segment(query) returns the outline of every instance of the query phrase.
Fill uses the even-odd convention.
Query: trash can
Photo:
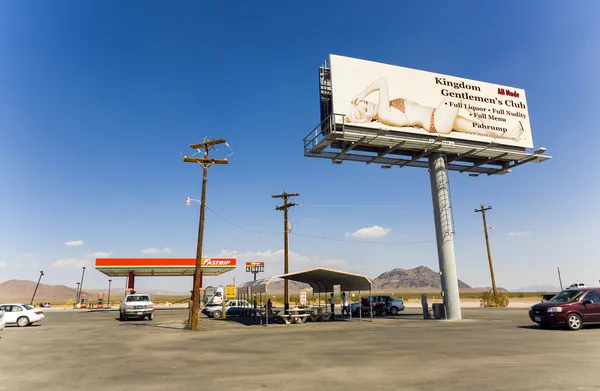
[[[435,319],[446,319],[445,306],[441,303],[435,303],[433,304],[432,305],[433,315]]]

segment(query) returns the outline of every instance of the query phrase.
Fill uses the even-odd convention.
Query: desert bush
[[[507,292],[497,292],[497,296],[491,291],[485,291],[481,296],[480,301],[481,299],[480,306],[483,307],[508,307],[509,303],[509,296]]]

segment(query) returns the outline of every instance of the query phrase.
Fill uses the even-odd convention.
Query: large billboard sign
[[[499,144],[524,148],[533,148],[533,144],[525,91],[521,89],[384,64],[334,55],[330,55],[333,112],[343,116],[335,116],[337,122],[344,121],[347,125],[398,132],[442,137],[448,139],[464,140],[489,143],[493,141]]]

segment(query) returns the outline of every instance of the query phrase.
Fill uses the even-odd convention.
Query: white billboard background
[[[432,136],[439,136],[449,139],[489,142],[524,148],[533,148],[533,143],[525,92],[521,89],[384,64],[334,55],[330,55],[333,102],[333,113],[346,115],[345,122],[356,126]],[[378,85],[385,83],[389,91],[389,100],[404,99],[404,103],[387,106],[395,113],[392,121],[388,119],[371,118],[372,114],[379,111],[379,90],[374,91],[365,96],[360,104],[352,104],[353,99],[374,83]],[[430,118],[434,108],[435,125],[432,133]],[[444,121],[448,126],[439,125],[439,121]],[[341,117],[335,120],[341,122]]]

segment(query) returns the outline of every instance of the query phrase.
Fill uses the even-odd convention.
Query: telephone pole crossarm
[[[200,163],[221,164],[228,164],[228,160],[227,159],[223,159],[203,158],[195,158],[184,156],[183,161],[185,162],[196,163]]]

